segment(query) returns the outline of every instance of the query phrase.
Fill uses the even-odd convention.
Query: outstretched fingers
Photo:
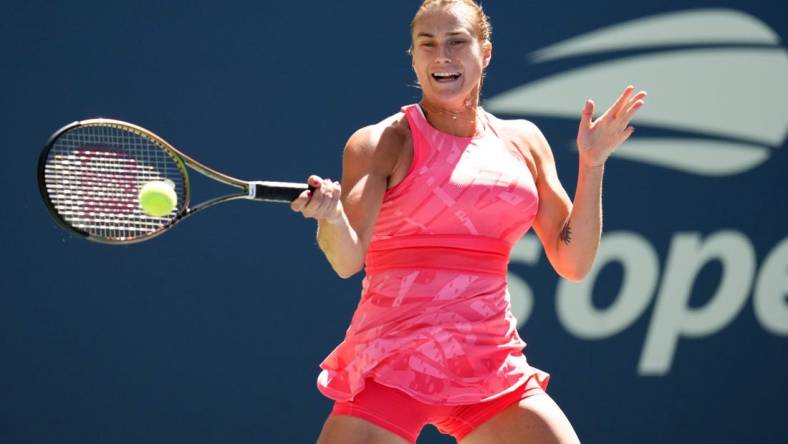
[[[623,109],[628,105],[630,96],[634,90],[634,86],[628,85],[616,101],[611,107],[609,111],[610,115],[614,118],[618,116]]]
[[[645,104],[645,99],[647,95],[646,91],[641,91],[632,98],[627,105],[627,107],[621,115],[625,126],[629,125],[636,112]]]

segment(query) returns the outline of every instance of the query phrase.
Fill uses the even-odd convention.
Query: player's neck
[[[450,106],[432,101],[425,97],[419,103],[429,124],[436,129],[442,132],[459,137],[471,137],[479,135],[483,132],[483,125],[479,118],[480,109],[478,105],[478,95],[474,95],[472,99],[467,99],[461,104]]]

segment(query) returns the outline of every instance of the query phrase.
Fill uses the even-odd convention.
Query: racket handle
[[[304,183],[275,182],[265,181],[249,182],[249,193],[248,198],[261,201],[289,203],[296,199],[303,191],[308,189],[312,192],[315,188]]]

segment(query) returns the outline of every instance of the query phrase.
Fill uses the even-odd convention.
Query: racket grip
[[[294,200],[305,190],[314,191],[314,187],[308,185],[304,183],[274,182],[267,181],[249,182],[249,198],[260,201],[275,202],[290,203]]]

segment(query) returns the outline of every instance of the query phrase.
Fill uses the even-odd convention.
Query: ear
[[[492,54],[492,43],[488,40],[482,44],[482,48],[483,64],[484,68],[487,68],[491,60]]]

